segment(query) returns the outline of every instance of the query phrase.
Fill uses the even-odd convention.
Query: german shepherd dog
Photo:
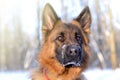
[[[84,80],[82,76],[81,77],[83,70],[87,69],[86,68],[88,63],[89,55],[89,39],[88,39],[90,31],[91,17],[90,11],[88,7],[85,7],[78,17],[74,19],[69,23],[64,23],[57,15],[53,9],[50,4],[46,4],[43,10],[42,21],[42,39],[43,37],[41,49],[38,55],[38,62],[40,65],[39,69],[34,72],[33,71],[32,80]]]

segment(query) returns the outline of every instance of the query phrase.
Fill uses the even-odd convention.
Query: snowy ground
[[[112,70],[108,70],[110,69],[104,70],[95,69],[93,70],[89,70],[84,73],[87,79],[90,80],[120,80],[120,69]]]
[[[84,73],[87,79],[90,80],[120,80],[120,69],[112,70],[107,70],[109,69],[106,70],[95,69],[91,70],[88,70],[85,72]],[[0,80],[30,80],[29,77],[29,72],[23,72],[17,71],[19,72],[0,72]]]

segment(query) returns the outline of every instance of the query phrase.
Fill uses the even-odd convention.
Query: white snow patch
[[[29,73],[27,72],[0,72],[0,80],[31,80],[29,77]]]
[[[88,80],[120,80],[120,69],[113,70],[109,69],[102,70],[100,69],[92,69],[88,70],[83,73]],[[0,80],[32,80],[29,78],[30,74],[29,72],[23,72],[17,71],[19,72],[0,72]]]
[[[94,69],[92,70],[88,70],[85,72],[84,73],[84,74],[88,80],[120,80],[120,69],[113,70],[109,69],[103,70],[98,69]]]

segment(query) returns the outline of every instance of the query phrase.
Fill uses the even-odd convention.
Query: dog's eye
[[[64,42],[65,39],[64,36],[60,35],[57,37],[57,40],[61,41],[59,42]]]
[[[76,38],[78,41],[82,39],[81,38],[78,34],[76,37]]]
[[[76,32],[75,37],[77,41],[81,41],[81,36],[77,33]]]

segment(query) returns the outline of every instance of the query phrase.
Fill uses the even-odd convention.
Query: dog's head
[[[45,65],[45,59],[49,59],[47,60],[46,61],[47,64],[51,64],[53,66],[55,64],[60,63],[60,66],[68,68],[73,67],[84,67],[83,64],[88,64],[84,62],[88,59],[86,59],[89,54],[87,53],[88,41],[89,43],[88,37],[90,29],[91,19],[91,17],[90,12],[88,7],[85,8],[80,14],[77,18],[73,19],[74,20],[70,23],[63,23],[59,17],[57,15],[53,9],[48,3],[43,10],[42,22],[43,20],[42,24],[43,40],[43,46],[41,50],[43,52],[39,55],[42,55],[41,59]],[[50,58],[52,61],[53,63],[50,63]],[[55,61],[52,60],[57,60]]]

